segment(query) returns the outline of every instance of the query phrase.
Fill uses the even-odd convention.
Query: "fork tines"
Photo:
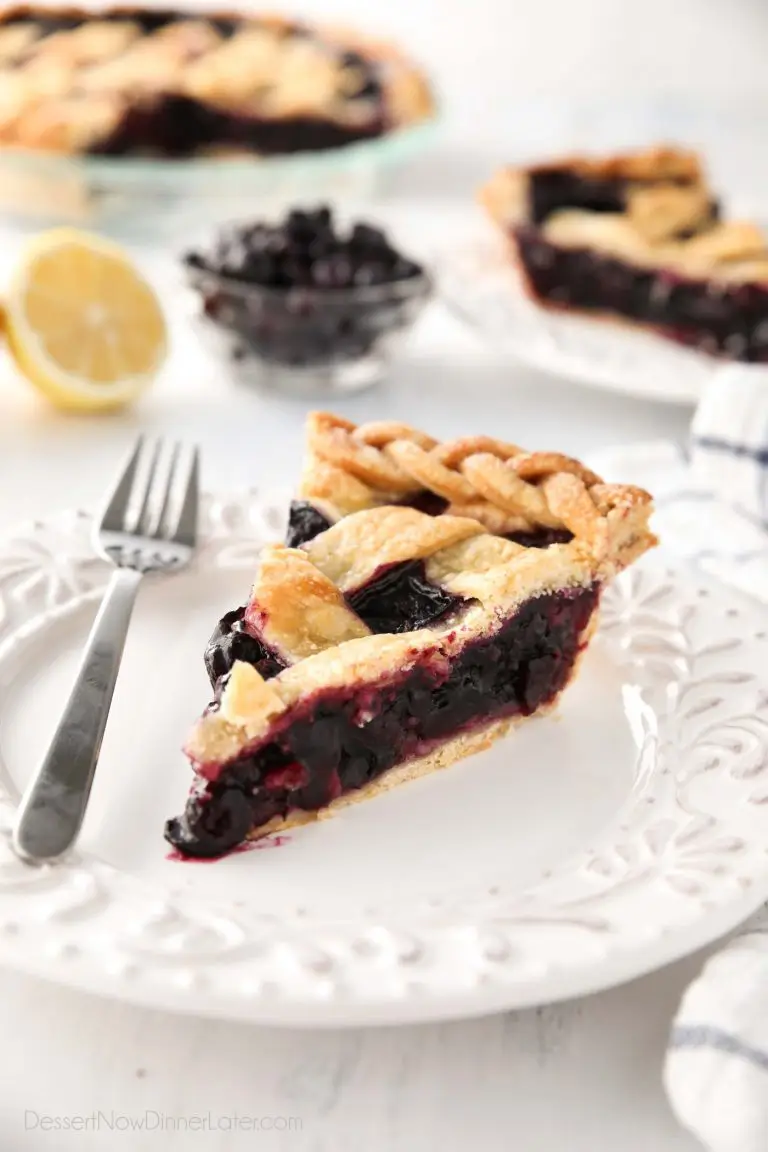
[[[195,545],[199,500],[199,449],[161,440],[148,441],[141,435],[132,450],[123,470],[109,496],[100,523],[101,530],[128,534],[149,539],[173,541],[191,547]]]

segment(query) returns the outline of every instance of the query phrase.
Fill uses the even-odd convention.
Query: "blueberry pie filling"
[[[205,664],[212,686],[216,687],[238,661],[247,663],[255,668],[266,679],[278,674],[285,666],[278,654],[272,651],[260,640],[256,631],[251,631],[246,620],[246,607],[241,607],[226,614],[218,623],[207,645],[204,656]]]
[[[215,857],[244,842],[315,818],[486,748],[512,726],[551,707],[570,680],[592,632],[602,587],[655,542],[648,528],[650,496],[638,488],[607,484],[577,461],[557,453],[533,453],[484,436],[442,443],[399,422],[356,426],[323,412],[309,417],[306,462],[285,545],[264,548],[248,604],[221,620],[205,653],[214,696],[186,744],[196,778],[183,814],[166,825],[166,838],[184,855]]]
[[[432,115],[431,91],[420,73],[392,47],[360,41],[353,34],[315,28],[270,15],[203,12],[125,7],[100,11],[18,6],[0,10],[0,76],[5,94],[0,119],[0,144],[51,151],[113,155],[191,156],[245,154],[265,156],[332,149],[379,136]]]
[[[659,148],[600,160],[582,157],[526,168],[508,168],[498,173],[481,191],[481,200],[512,243],[527,291],[543,305],[632,321],[678,342],[711,354],[745,362],[768,362],[768,244],[762,230],[750,223],[724,220],[696,155],[677,149]]]
[[[208,252],[192,251],[184,257],[190,284],[200,297],[204,317],[231,336],[233,356],[240,361],[254,356],[265,362],[296,367],[318,367],[361,358],[371,353],[380,339],[409,324],[430,293],[430,283],[422,267],[395,249],[382,229],[361,221],[346,229],[339,227],[327,205],[311,209],[294,209],[275,225],[261,221],[223,229]]]
[[[468,643],[455,658],[447,659],[439,647],[426,651],[410,671],[377,682],[327,690],[305,700],[254,744],[225,765],[200,765],[201,783],[188,803],[184,816],[169,823],[166,836],[177,849],[190,855],[217,856],[237,846],[250,832],[278,819],[318,811],[345,794],[370,784],[397,765],[427,756],[447,741],[471,735],[489,726],[531,714],[551,702],[567,682],[582,646],[582,640],[598,601],[597,585],[542,595],[527,601],[495,634]]]

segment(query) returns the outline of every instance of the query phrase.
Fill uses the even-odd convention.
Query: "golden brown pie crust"
[[[650,494],[633,486],[607,484],[578,461],[558,453],[533,453],[485,436],[440,443],[422,432],[400,423],[355,424],[320,411],[308,418],[308,453],[299,496],[323,509],[334,524],[296,549],[273,544],[264,550],[245,617],[260,628],[262,637],[288,666],[266,682],[252,666],[235,662],[221,695],[220,707],[203,715],[186,746],[190,759],[199,766],[231,760],[264,735],[276,718],[317,691],[396,680],[427,652],[451,661],[469,641],[491,633],[524,602],[543,593],[602,584],[656,543],[648,523],[652,507]],[[372,634],[345,598],[384,569],[409,561],[422,561],[428,581],[463,599],[461,615],[412,632]],[[521,529],[565,528],[573,539],[544,548],[525,547],[496,533]],[[427,491],[454,501],[445,513],[433,516],[397,501]]]
[[[623,548],[646,532],[651,499],[647,492],[631,486],[607,484],[578,461],[556,452],[529,452],[516,445],[488,437],[469,437],[442,443],[407,425],[387,421],[357,425],[329,413],[315,412],[308,417],[306,458],[299,494],[334,521],[353,512],[389,504],[397,505],[423,491],[446,499],[450,516],[474,519],[495,535],[546,527],[568,529],[576,539],[586,543],[603,564],[621,566]]]
[[[664,146],[605,158],[576,156],[528,167],[506,167],[495,174],[478,192],[481,204],[514,244],[514,228],[530,223],[529,185],[532,174],[565,170],[581,176],[625,181],[626,208],[622,212],[600,212],[571,208],[555,210],[537,227],[544,238],[557,247],[594,249],[642,268],[667,269],[686,276],[735,283],[768,282],[768,245],[763,231],[751,222],[713,220],[711,210],[714,197],[699,157],[694,152]]]

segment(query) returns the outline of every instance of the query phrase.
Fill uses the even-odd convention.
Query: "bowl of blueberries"
[[[383,230],[362,220],[342,228],[327,205],[310,209],[293,209],[279,222],[238,223],[221,229],[207,249],[190,251],[183,258],[188,282],[198,298],[197,323],[201,335],[213,354],[227,358],[237,379],[244,383],[312,397],[359,390],[381,381],[393,357],[433,292],[432,280],[423,266],[394,247]]]

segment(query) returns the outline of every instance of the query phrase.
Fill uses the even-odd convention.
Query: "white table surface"
[[[6,1152],[22,1149],[69,1151],[205,1147],[216,1152],[263,1148],[307,1152],[421,1152],[428,1149],[542,1152],[694,1152],[694,1142],[677,1128],[663,1095],[660,1076],[666,1031],[682,991],[701,963],[700,956],[619,989],[575,1003],[452,1025],[338,1032],[285,1032],[175,1017],[70,992],[8,971],[0,971],[0,1147]],[[64,417],[45,408],[5,367],[0,385],[0,533],[17,521],[68,505],[92,505],[123,450],[138,429],[198,440],[203,445],[205,484],[211,488],[291,483],[300,455],[305,404],[238,391],[221,372],[205,367],[189,334],[180,335],[171,369],[134,412],[109,418]],[[551,446],[580,456],[607,444],[684,436],[689,412],[586,390],[509,365],[465,332],[436,304],[425,318],[395,376],[385,388],[333,405],[351,419],[400,418],[443,436],[486,431],[532,447]],[[43,1131],[43,1117],[87,1118],[85,1131]],[[175,1120],[202,1115],[213,1131],[172,1130]],[[263,1118],[261,1132],[238,1130],[236,1116]]]

